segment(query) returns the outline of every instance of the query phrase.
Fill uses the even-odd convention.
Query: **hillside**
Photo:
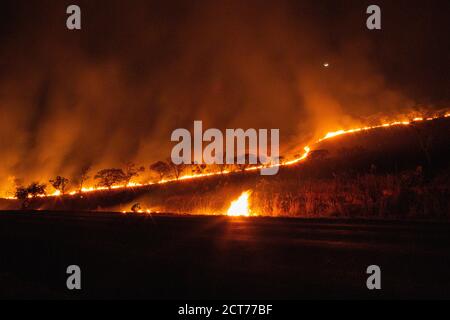
[[[128,211],[138,202],[144,212],[167,212],[179,214],[224,214],[232,201],[244,191],[251,190],[250,205],[253,214],[271,216],[321,217],[334,216],[358,216],[408,218],[450,218],[448,199],[450,195],[449,187],[450,139],[450,118],[444,118],[431,121],[415,123],[411,125],[380,128],[338,136],[312,146],[313,151],[306,160],[294,165],[282,167],[277,176],[261,177],[258,172],[236,173],[134,188],[98,192],[79,195],[38,199],[34,204],[34,208],[45,210]],[[0,205],[2,209],[18,209],[21,205],[15,200],[1,200]]]

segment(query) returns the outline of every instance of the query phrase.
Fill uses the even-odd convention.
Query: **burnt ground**
[[[170,216],[140,217],[109,213],[27,212],[2,212],[0,218],[0,298],[60,298],[69,299],[92,298],[212,299],[216,298],[241,299],[379,298],[450,298],[450,223],[354,220],[266,218],[238,218],[195,216]],[[66,267],[73,264],[79,265],[82,270],[82,291],[72,293],[66,289]],[[382,291],[369,291],[366,287],[366,268],[373,264],[380,265],[382,272]]]

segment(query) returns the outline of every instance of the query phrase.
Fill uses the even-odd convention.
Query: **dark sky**
[[[363,123],[371,116],[383,117],[419,108],[434,109],[448,107],[450,82],[449,1],[375,1],[382,9],[382,31],[370,31],[365,28],[366,8],[373,1],[301,1],[231,1],[102,1],[2,0],[0,8],[0,147],[3,157],[0,167],[0,181],[6,181],[10,177],[44,180],[55,174],[74,175],[82,165],[91,164],[96,168],[118,165],[130,159],[146,165],[156,160],[167,158],[171,147],[170,132],[179,127],[191,128],[193,120],[203,120],[206,127],[233,128],[281,128],[281,144],[287,150],[294,149],[329,130]],[[68,31],[65,26],[66,6],[77,3],[82,8],[82,31]],[[324,61],[331,63],[331,68],[323,68]]]

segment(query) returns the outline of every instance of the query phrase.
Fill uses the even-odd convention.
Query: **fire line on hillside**
[[[372,130],[374,129],[399,126],[407,126],[417,122],[432,121],[441,118],[446,118],[450,117],[450,112],[445,112],[447,113],[430,116],[413,117],[409,120],[406,116],[404,120],[398,120],[380,124],[381,125],[368,126],[350,129],[345,129],[329,132],[313,143],[303,148],[304,152],[300,157],[275,165],[280,167],[293,165],[301,162],[307,158],[312,150],[312,146],[320,142],[331,139],[338,136]],[[197,179],[214,176],[228,174],[232,173],[232,171],[226,170],[222,172],[214,172],[180,176],[178,179],[164,179],[158,182],[139,183],[131,182],[127,185],[115,185],[110,188],[116,190],[118,189],[130,188],[154,185],[157,184],[165,184],[170,182],[183,181],[193,179]],[[86,193],[109,190],[106,187],[83,187],[80,193]],[[62,195],[59,191],[55,191],[54,193],[40,196],[43,197],[57,197]],[[265,166],[258,165],[260,166],[253,166],[245,169],[245,171],[252,171],[259,170]],[[69,196],[77,195],[80,192],[74,191],[68,193]],[[17,199],[14,197],[6,197],[6,199]]]

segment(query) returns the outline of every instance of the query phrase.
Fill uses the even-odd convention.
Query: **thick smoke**
[[[400,113],[420,103],[436,103],[444,101],[441,88],[448,88],[448,77],[430,90],[417,90],[414,77],[420,77],[428,82],[433,81],[436,73],[429,73],[429,61],[421,69],[417,62],[432,57],[423,52],[430,48],[426,38],[435,31],[428,23],[426,32],[410,36],[411,28],[399,29],[397,19],[418,18],[415,29],[422,30],[421,23],[426,23],[427,8],[402,16],[403,4],[386,4],[383,28],[391,31],[372,33],[365,28],[365,9],[369,3],[342,1],[245,1],[77,1],[82,10],[82,31],[68,31],[65,27],[65,9],[69,2],[41,1],[6,1],[2,4],[0,100],[0,148],[2,155],[0,166],[0,189],[8,190],[14,177],[25,181],[46,181],[56,174],[73,177],[87,164],[96,169],[121,165],[129,160],[147,166],[154,161],[170,156],[170,132],[179,127],[191,128],[194,120],[203,120],[205,127],[230,128],[281,128],[282,152],[295,152],[310,140],[329,130],[356,124],[369,115]],[[407,63],[418,72],[403,69]],[[330,63],[329,69],[323,66],[324,61]],[[443,52],[438,57],[449,57]]]

